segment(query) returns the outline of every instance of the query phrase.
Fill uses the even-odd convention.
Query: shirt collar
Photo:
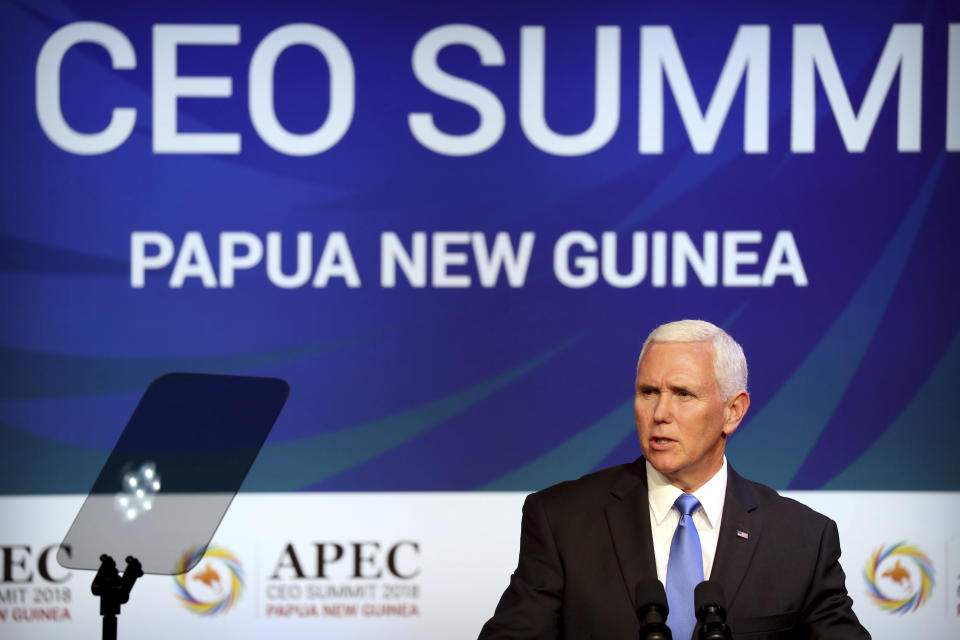
[[[682,491],[670,483],[668,479],[651,465],[649,461],[645,461],[648,487],[648,498],[656,524],[661,524],[673,507],[675,501]],[[724,455],[721,468],[709,481],[693,493],[700,503],[703,511],[711,527],[715,527],[720,520],[724,504],[727,480],[727,461]]]

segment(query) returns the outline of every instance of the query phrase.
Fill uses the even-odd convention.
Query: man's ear
[[[723,430],[724,434],[728,436],[736,430],[750,406],[750,399],[749,395],[744,389],[735,394],[733,398],[726,403],[725,410],[725,418]]]

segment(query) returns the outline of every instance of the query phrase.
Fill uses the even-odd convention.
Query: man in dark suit
[[[708,322],[685,320],[660,326],[646,339],[637,367],[635,415],[643,456],[633,463],[611,468],[531,494],[524,503],[519,564],[495,612],[480,632],[480,639],[635,639],[641,626],[636,615],[635,588],[638,583],[658,577],[666,586],[671,611],[667,621],[677,640],[695,637],[692,598],[693,585],[706,578],[720,584],[727,600],[728,622],[736,639],[785,638],[870,639],[853,612],[840,565],[839,535],[834,521],[762,485],[743,479],[727,465],[724,451],[727,437],[738,427],[749,406],[746,359],[740,346],[726,333]]]

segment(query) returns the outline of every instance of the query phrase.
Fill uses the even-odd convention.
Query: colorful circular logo
[[[177,591],[176,596],[188,610],[203,615],[212,615],[226,612],[236,604],[244,586],[244,573],[241,563],[230,551],[222,547],[208,547],[205,552],[201,549],[185,553],[177,565],[178,572],[196,563],[192,570],[174,576]],[[197,560],[200,555],[203,559]]]
[[[894,544],[877,549],[868,560],[864,569],[864,576],[870,598],[882,609],[894,613],[903,614],[916,610],[930,598],[934,584],[934,573],[931,562],[927,555],[917,547],[902,541]]]

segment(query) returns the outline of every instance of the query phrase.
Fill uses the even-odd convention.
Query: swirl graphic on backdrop
[[[188,610],[201,615],[212,615],[227,612],[237,603],[245,585],[243,567],[234,554],[222,547],[208,547],[206,551],[202,548],[186,552],[175,567],[179,574],[174,576],[177,597]],[[185,573],[181,570],[196,563],[191,571]],[[198,556],[202,556],[202,560],[197,563]]]
[[[903,541],[879,548],[869,557],[864,569],[864,577],[867,584],[867,593],[877,606],[892,613],[903,614],[916,610],[928,600],[935,584],[932,563],[928,556],[919,548]]]

